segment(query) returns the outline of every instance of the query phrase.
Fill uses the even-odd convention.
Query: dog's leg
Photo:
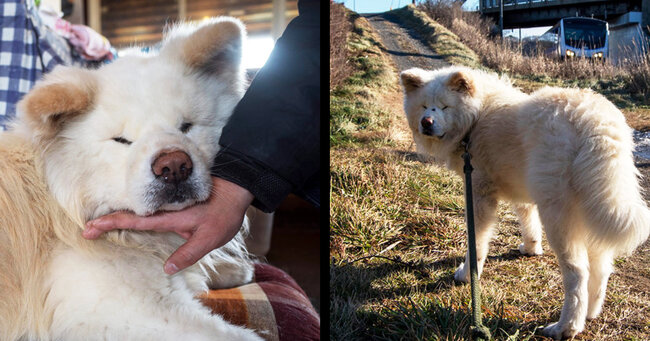
[[[589,265],[587,249],[582,233],[580,222],[570,202],[555,198],[551,204],[539,205],[539,211],[547,236],[550,245],[556,254],[562,275],[564,288],[564,303],[559,321],[544,328],[543,334],[556,339],[569,338],[574,336],[583,330],[587,313],[588,299],[588,291]]]
[[[589,299],[587,315],[587,319],[594,319],[600,314],[604,300],[608,279],[613,269],[612,265],[613,261],[613,256],[611,251],[606,251],[599,250],[589,253],[590,276],[588,285]]]
[[[243,233],[238,233],[230,242],[206,255],[201,261],[202,265],[208,276],[208,280],[207,284],[210,289],[230,288],[248,283],[253,279],[254,273],[254,266],[252,260],[248,255],[245,246]]]
[[[542,228],[536,205],[530,204],[513,204],[512,206],[519,219],[523,242],[519,246],[519,250],[522,254],[532,256],[537,255],[541,255],[543,251],[541,243],[542,235]]]
[[[497,200],[491,196],[483,196],[477,195],[478,190],[474,190],[474,196],[475,232],[476,237],[477,259],[477,266],[478,274],[480,277],[488,252],[489,246],[496,217]],[[461,282],[469,282],[470,278],[469,259],[469,251],[467,251],[465,258],[465,262],[460,265],[455,272],[454,279]]]

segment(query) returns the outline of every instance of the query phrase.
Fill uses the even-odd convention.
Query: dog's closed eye
[[[123,137],[119,136],[117,137],[112,138],[113,141],[123,144],[128,145],[132,144],[132,141],[129,140]]]
[[[179,129],[183,133],[187,133],[193,126],[193,124],[189,122],[184,122]]]

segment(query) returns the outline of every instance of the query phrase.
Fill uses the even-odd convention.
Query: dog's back
[[[546,129],[537,130],[536,134],[523,134],[530,137],[536,136],[536,149],[549,145],[547,152],[557,156],[561,153],[569,160],[566,171],[577,202],[585,220],[590,242],[600,249],[612,249],[615,253],[622,254],[630,253],[648,238],[650,231],[650,214],[642,196],[638,180],[639,173],[634,164],[632,152],[634,147],[631,128],[626,124],[623,114],[610,102],[602,96],[589,90],[553,88],[544,88],[532,94],[530,101],[521,108],[522,115],[531,115],[533,119],[543,123]],[[551,148],[550,144],[564,144],[566,148]],[[541,131],[547,135],[540,136]]]

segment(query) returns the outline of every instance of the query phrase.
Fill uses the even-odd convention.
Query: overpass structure
[[[492,18],[495,23],[499,23],[501,8],[501,1],[503,1],[503,29],[551,26],[564,17],[578,16],[591,17],[609,21],[629,12],[642,12],[642,21],[641,26],[645,27],[650,24],[650,0],[479,0],[479,9],[482,15]]]
[[[501,29],[523,28],[545,26],[552,26],[562,18],[579,16],[597,18],[608,22],[610,35],[609,54],[610,59],[615,63],[636,58],[647,53],[649,44],[648,36],[650,21],[650,0],[479,0],[479,9],[484,16],[492,18],[496,24],[502,25]]]

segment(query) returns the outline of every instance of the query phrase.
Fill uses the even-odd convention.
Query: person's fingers
[[[193,228],[194,220],[194,214],[186,211],[179,211],[177,212],[164,212],[145,217],[138,216],[129,212],[115,212],[90,221],[86,224],[86,228],[83,232],[83,236],[88,239],[95,239],[105,232],[117,229],[150,230],[159,232],[178,231],[184,231]],[[186,238],[187,234],[181,236]]]
[[[165,273],[171,275],[187,267],[192,265],[201,259],[205,255],[219,246],[213,236],[202,236],[207,233],[204,233],[197,231],[186,243],[182,245],[169,257],[164,266]]]

